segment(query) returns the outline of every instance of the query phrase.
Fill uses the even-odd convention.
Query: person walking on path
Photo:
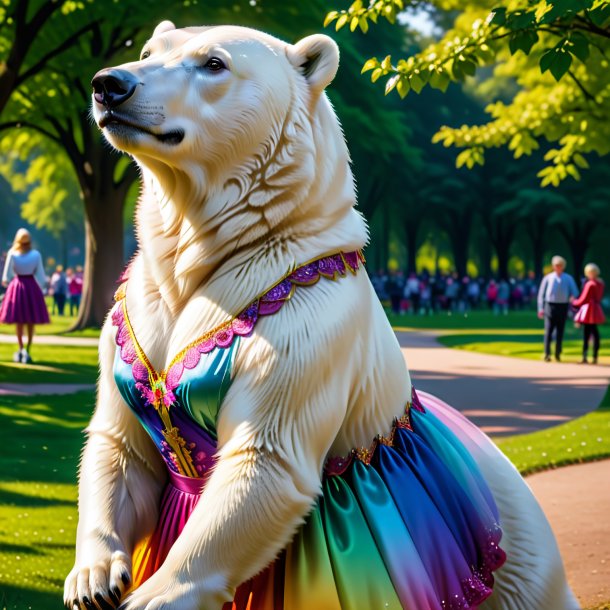
[[[572,302],[573,307],[579,308],[573,320],[577,323],[582,324],[584,330],[583,357],[581,363],[587,363],[588,351],[590,339],[593,338],[593,364],[597,363],[600,344],[600,336],[598,326],[606,320],[601,306],[601,302],[604,290],[604,282],[599,279],[600,269],[595,263],[590,263],[585,266],[584,271],[587,281],[584,286],[581,294],[577,299]]]
[[[31,234],[25,229],[21,228],[16,233],[12,247],[9,251],[6,260],[2,277],[2,284],[8,287],[0,311],[0,323],[16,324],[16,332],[19,350],[14,355],[14,362],[32,363],[30,354],[35,324],[46,324],[50,322],[42,290],[46,281],[41,254],[31,246]],[[23,330],[24,324],[27,328],[27,347],[23,342]]]
[[[560,361],[563,337],[568,311],[569,303],[578,296],[578,289],[572,276],[565,273],[566,261],[560,256],[553,256],[552,261],[553,271],[544,276],[538,291],[538,317],[544,320],[545,330],[544,341],[545,361],[551,361],[551,343],[553,332],[555,332],[555,360]]]

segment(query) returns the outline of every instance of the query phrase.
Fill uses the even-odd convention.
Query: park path
[[[98,338],[94,337],[75,337],[59,335],[36,335],[34,339],[34,344],[49,345],[76,346],[90,346],[94,347],[98,345]],[[14,335],[4,334],[0,334],[0,343],[16,344],[16,338]]]
[[[460,411],[490,435],[503,436],[530,432],[559,424],[590,412],[599,405],[610,383],[610,367],[603,365],[585,365],[538,361],[491,355],[444,347],[437,341],[437,337],[448,333],[440,331],[413,331],[396,332],[416,388],[434,394]]]
[[[556,535],[570,584],[583,608],[598,608],[600,604],[610,602],[610,460],[576,465],[531,475],[527,481],[541,505]]]

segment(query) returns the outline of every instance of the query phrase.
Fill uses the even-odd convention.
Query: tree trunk
[[[123,232],[123,212],[124,200],[116,196],[109,201],[93,201],[85,202],[87,213],[85,223],[85,261],[83,294],[77,320],[71,330],[83,329],[91,327],[100,328],[112,304],[118,280],[124,267]]]
[[[595,222],[587,221],[572,220],[568,226],[561,226],[560,230],[564,237],[570,250],[573,266],[572,268],[568,268],[568,272],[576,278],[578,284],[578,280],[583,277],[584,271],[585,258],[591,245],[592,239],[596,226]]]
[[[420,222],[418,220],[410,219],[406,219],[404,222],[404,232],[406,240],[407,262],[406,269],[408,274],[416,272],[416,259],[419,246],[417,238],[419,231]]]
[[[509,255],[510,244],[502,241],[496,244],[496,251],[498,262],[498,275],[500,279],[508,280],[509,276],[508,267],[509,259],[510,253]]]

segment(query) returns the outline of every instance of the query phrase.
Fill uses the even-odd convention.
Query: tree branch
[[[82,35],[93,29],[98,22],[96,21],[88,24],[64,40],[62,44],[47,53],[35,64],[22,74],[17,77],[17,86],[19,85],[32,76],[38,73],[46,66],[49,61],[75,44]]]
[[[28,128],[36,131],[49,138],[57,143],[61,143],[60,138],[49,131],[46,130],[38,125],[31,123],[27,121],[8,121],[10,122],[0,123],[0,132],[11,129]]]
[[[572,70],[568,70],[569,75],[581,91],[585,97],[590,101],[597,104],[595,97],[585,88],[576,76]]]
[[[575,29],[592,33],[605,38],[610,38],[610,31],[600,27],[596,25],[592,22],[577,16],[575,20],[581,25],[575,25],[574,28]]]

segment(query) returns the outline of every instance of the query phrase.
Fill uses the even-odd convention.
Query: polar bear
[[[256,30],[231,26],[178,28],[163,21],[143,49],[140,60],[98,72],[93,81],[93,115],[109,143],[134,157],[141,169],[143,189],[137,210],[138,249],[100,337],[100,373],[97,401],[81,463],[75,566],[66,579],[64,597],[67,608],[120,608],[126,610],[209,610],[223,608],[407,609],[480,608],[499,610],[571,610],[578,607],[567,585],[555,540],[543,513],[518,473],[480,431],[432,396],[414,394],[401,350],[361,263],[368,229],[355,207],[356,197],[347,148],[337,119],[324,92],[338,70],[338,47],[328,36],[311,35],[292,46]],[[504,530],[500,545],[494,522]]]

